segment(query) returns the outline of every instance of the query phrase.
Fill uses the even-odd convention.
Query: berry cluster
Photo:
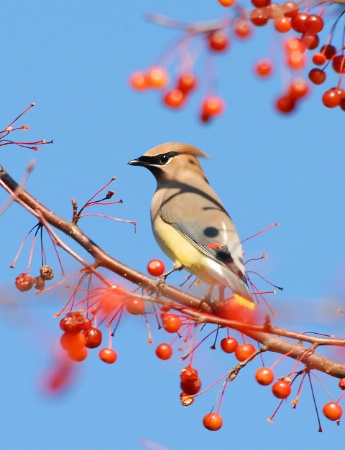
[[[54,278],[54,273],[52,268],[48,265],[43,265],[40,269],[40,275],[33,277],[28,273],[22,273],[17,276],[15,280],[15,285],[18,290],[22,292],[28,291],[34,287],[39,291],[44,290],[45,286],[45,282]]]
[[[92,320],[85,315],[78,311],[67,313],[60,321],[60,327],[64,333],[63,334],[60,339],[61,347],[66,351],[68,355],[73,361],[80,362],[86,359],[88,355],[88,349],[93,349],[99,347],[102,342],[102,333],[99,328],[92,326]],[[99,358],[103,361],[109,364],[113,364],[117,358],[117,353],[112,348],[106,347],[99,350]]]
[[[190,96],[203,84],[207,90],[200,103],[199,114],[199,119],[205,123],[216,117],[220,116],[225,110],[225,101],[215,93],[217,81],[214,77],[214,72],[212,68],[215,63],[215,55],[228,53],[231,46],[232,38],[245,39],[251,35],[251,25],[242,8],[237,6],[232,16],[214,25],[197,25],[178,24],[165,18],[163,22],[160,16],[151,17],[153,21],[166,25],[182,29],[184,36],[168,51],[160,64],[145,71],[134,72],[129,79],[130,86],[137,91],[142,92],[152,89],[162,90],[162,102],[167,108],[179,109],[185,106]],[[207,55],[207,66],[201,76],[197,76],[195,66],[202,49]],[[177,73],[174,77],[168,73]],[[207,79],[203,79],[205,73]]]
[[[147,70],[133,73],[129,81],[132,88],[142,92],[151,89],[162,89],[162,102],[167,108],[180,109],[185,106],[189,97],[202,85],[206,87],[207,93],[200,102],[199,119],[203,122],[207,122],[223,113],[225,109],[225,101],[215,93],[217,83],[214,57],[218,54],[228,54],[235,39],[246,39],[251,36],[253,27],[259,28],[271,23],[274,34],[290,35],[283,43],[279,56],[284,70],[284,90],[275,102],[275,107],[278,112],[288,114],[294,111],[302,99],[306,99],[310,91],[310,83],[321,85],[326,79],[326,71],[330,66],[339,79],[337,85],[325,91],[322,97],[322,104],[329,108],[339,107],[345,111],[345,92],[341,85],[345,68],[345,51],[342,43],[338,46],[330,43],[337,40],[336,28],[344,12],[341,12],[331,28],[330,34],[326,37],[321,35],[325,28],[326,18],[332,19],[332,14],[326,14],[331,2],[326,2],[322,4],[288,1],[281,4],[273,3],[269,0],[251,0],[252,8],[248,11],[235,0],[218,0],[221,6],[230,7],[228,17],[212,24],[187,24],[153,15],[151,18],[153,22],[183,31],[184,35],[167,51],[159,64]],[[255,64],[254,71],[259,78],[267,78],[272,75],[274,66],[272,58],[263,58]],[[202,51],[207,53],[207,67],[197,75],[196,64]],[[303,72],[310,62],[319,67],[309,69],[309,79]],[[313,11],[319,5],[318,12]],[[315,52],[310,58],[310,52]],[[324,44],[319,46],[323,39]]]

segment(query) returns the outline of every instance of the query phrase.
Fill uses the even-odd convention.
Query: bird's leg
[[[214,286],[212,285],[210,285],[208,292],[202,297],[199,308],[201,310],[205,309],[204,308],[203,304],[206,304],[208,308],[207,308],[208,310],[211,304],[212,294],[212,293]]]
[[[163,284],[166,282],[166,278],[172,273],[176,271],[179,271],[183,269],[183,265],[182,265],[179,263],[174,263],[174,264],[171,270],[170,270],[159,277],[158,276],[157,282],[156,280],[157,285]]]
[[[219,297],[218,301],[220,302],[224,302],[225,298],[225,287],[220,285],[219,288]]]

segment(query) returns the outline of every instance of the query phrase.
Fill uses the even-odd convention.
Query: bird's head
[[[198,148],[188,144],[171,142],[156,146],[138,158],[128,162],[127,164],[145,167],[151,171],[158,181],[180,178],[184,176],[188,177],[188,172],[199,172],[204,176],[201,166],[197,158],[200,157],[207,157],[207,155]]]

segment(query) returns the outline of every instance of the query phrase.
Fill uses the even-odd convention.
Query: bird
[[[198,148],[190,144],[175,142],[167,142],[154,147],[139,157],[128,162],[131,166],[141,166],[147,168],[154,176],[157,182],[157,187],[151,202],[151,223],[154,236],[158,244],[164,252],[174,263],[172,272],[183,268],[211,287],[211,293],[214,286],[218,286],[223,289],[227,287],[231,289],[234,297],[238,303],[254,310],[255,304],[248,287],[243,260],[243,252],[241,243],[234,224],[222,203],[209,183],[198,159],[209,157]]]

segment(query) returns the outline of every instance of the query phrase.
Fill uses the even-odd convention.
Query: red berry
[[[198,371],[194,368],[189,365],[188,365],[181,371],[180,375],[181,381],[180,386],[183,392],[190,395],[194,395],[200,391],[201,387],[201,381],[198,375]]]
[[[308,75],[311,82],[318,85],[323,83],[326,79],[326,74],[323,70],[316,68],[315,68],[311,70],[310,71]]]
[[[289,52],[297,51],[302,52],[304,51],[304,48],[302,43],[300,39],[295,37],[293,37],[285,40],[284,45],[286,51]]]
[[[171,358],[173,352],[171,347],[169,344],[163,343],[159,345],[158,345],[155,351],[156,354],[159,359],[166,360],[170,359],[170,356]]]
[[[83,332],[84,333],[86,340],[85,346],[88,348],[95,348],[100,346],[102,341],[102,332],[97,328],[93,327]]]
[[[186,381],[181,381],[180,386],[183,393],[190,395],[194,395],[198,393],[200,391],[201,387],[201,382],[199,378],[198,378],[194,381],[190,381],[192,382]]]
[[[241,344],[236,347],[235,352],[235,356],[239,361],[243,361],[245,360],[255,353],[256,350],[253,344],[248,343],[246,344]]]
[[[27,273],[21,273],[15,280],[15,285],[19,291],[24,292],[29,290],[33,287],[34,283],[34,278],[33,278]]]
[[[85,347],[82,347],[68,351],[68,355],[73,361],[80,362],[86,359],[88,355],[88,351]]]
[[[339,380],[339,387],[341,390],[345,390],[345,378],[343,378]]]
[[[99,356],[101,360],[105,362],[105,363],[112,364],[117,360],[117,354],[114,349],[108,348],[102,348],[99,352]]]
[[[222,418],[219,414],[215,413],[207,413],[203,418],[203,426],[207,429],[211,431],[215,431],[219,430],[222,426],[223,422]]]
[[[335,421],[341,420],[340,419],[342,415],[342,407],[336,402],[329,402],[324,405],[322,410],[324,415],[330,420]]]
[[[210,96],[205,98],[202,104],[201,110],[202,114],[204,114],[207,116],[216,116],[221,114],[224,110],[224,102],[220,97],[214,96]]]
[[[332,64],[333,70],[337,73],[345,73],[345,56],[343,55],[336,55],[338,56],[334,56],[332,60]]]
[[[288,95],[284,95],[280,97],[279,97],[276,102],[276,107],[279,112],[284,113],[288,113],[292,112],[295,108],[295,104],[296,104],[295,100],[292,96]]]
[[[267,12],[265,8],[255,8],[257,9],[253,9],[250,13],[250,21],[256,26],[265,26],[268,21],[268,16]]]
[[[181,327],[182,323],[180,316],[175,314],[163,314],[162,317],[162,321],[163,327],[166,331],[170,333],[174,333],[178,331]]]
[[[154,259],[150,261],[147,266],[147,270],[150,275],[159,277],[160,276],[164,274],[165,268],[164,263],[160,260],[158,259]]]
[[[309,50],[312,50],[318,47],[319,43],[319,36],[316,34],[310,33],[308,29],[308,31],[302,35],[301,40],[302,43],[305,48]]]
[[[76,334],[84,330],[90,329],[92,324],[91,320],[87,317],[79,312],[71,312],[66,314],[66,316],[60,320],[60,327],[64,332],[72,334]]]
[[[297,13],[291,20],[291,25],[294,30],[299,33],[305,33],[308,29],[307,24],[306,26],[306,21],[308,17],[308,14],[304,13]]]
[[[181,74],[178,78],[177,83],[177,88],[183,92],[188,93],[195,89],[197,85],[197,79],[196,77],[193,73],[187,72]]]
[[[312,60],[315,65],[324,65],[327,59],[325,54],[323,53],[316,53],[312,56]]]
[[[233,26],[233,30],[236,36],[241,39],[245,39],[249,37],[252,33],[252,28],[248,20],[241,18],[235,20]]]
[[[251,3],[257,8],[262,8],[270,5],[271,1],[272,0],[251,0]]]
[[[126,303],[126,308],[129,313],[135,315],[140,315],[144,313],[145,309],[145,305],[144,301],[140,298],[130,298]]]
[[[281,9],[284,15],[285,16],[291,18],[292,18],[298,14],[299,8],[298,4],[292,1],[287,1],[281,5]]]
[[[293,51],[287,55],[286,62],[287,66],[295,70],[301,70],[306,64],[306,57],[304,53],[298,50]]]
[[[275,396],[280,399],[284,399],[288,397],[290,395],[291,391],[291,384],[284,380],[279,380],[274,383],[272,387],[272,391]]]
[[[328,60],[332,59],[336,54],[336,48],[332,45],[328,44],[330,45],[326,45],[322,46],[320,52],[324,54]]]
[[[322,30],[324,26],[324,22],[321,16],[314,14],[309,14],[305,22],[307,29],[312,31],[314,33],[318,33]]]
[[[229,41],[226,35],[223,31],[218,30],[212,32],[208,34],[208,40],[209,48],[212,50],[217,52],[221,52],[227,50],[229,46]]]
[[[329,108],[333,108],[340,105],[341,98],[338,91],[337,92],[337,88],[331,88],[324,93],[322,97],[322,101],[325,106]]]
[[[255,66],[255,71],[257,75],[261,77],[265,77],[265,78],[271,75],[272,73],[273,67],[271,61],[268,59],[265,59],[258,61],[256,65]]]
[[[284,16],[280,16],[276,18],[275,18],[273,23],[276,30],[281,33],[285,33],[290,31],[291,29],[291,23],[289,18]]]
[[[238,345],[238,343],[236,339],[232,337],[227,337],[229,338],[223,338],[220,343],[221,347],[222,350],[226,353],[233,353],[237,347]]]
[[[289,87],[289,94],[293,99],[297,100],[305,96],[309,93],[309,86],[305,79],[303,78],[295,78],[291,83]]]
[[[165,93],[164,98],[163,96],[163,101],[168,107],[173,108],[179,108],[184,104],[185,100],[185,96],[182,90],[178,89],[174,89]]]
[[[266,367],[262,367],[258,369],[257,370],[255,374],[256,381],[261,385],[268,385],[272,383],[274,379],[274,374],[272,370],[272,369]]]

